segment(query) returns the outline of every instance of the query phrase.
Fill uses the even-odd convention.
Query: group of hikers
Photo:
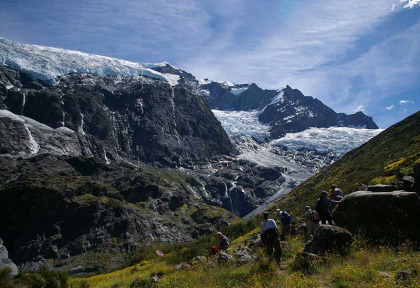
[[[285,211],[278,209],[275,211],[278,222],[278,225],[274,219],[269,218],[269,212],[263,212],[263,220],[260,226],[259,239],[250,245],[257,246],[263,246],[266,250],[266,254],[270,260],[272,259],[274,253],[274,259],[280,264],[282,255],[281,241],[285,241],[286,236],[291,234],[291,225],[292,217]],[[330,187],[330,194],[326,191],[322,191],[317,201],[315,209],[313,210],[308,206],[305,207],[305,211],[303,215],[306,225],[306,236],[307,240],[311,240],[314,236],[321,223],[324,225],[328,222],[328,224],[333,225],[331,213],[336,204],[340,202],[344,197],[342,190],[333,185]],[[227,250],[230,244],[228,237],[217,231],[216,236],[220,242],[219,243],[218,247],[212,246],[209,254],[213,255],[217,253],[221,250]]]

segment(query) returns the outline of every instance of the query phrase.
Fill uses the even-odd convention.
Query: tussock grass
[[[235,264],[201,263],[191,261],[191,267],[185,266],[177,270],[172,260],[168,261],[164,257],[160,258],[156,256],[130,267],[110,273],[86,278],[72,278],[69,282],[70,288],[88,287],[241,287],[351,287],[420,287],[420,252],[409,244],[396,247],[378,246],[372,246],[358,239],[346,258],[336,255],[329,255],[321,261],[313,263],[314,267],[310,274],[292,268],[296,253],[302,251],[304,244],[303,238],[295,237],[287,241],[288,249],[283,254],[283,260],[280,266],[267,260],[261,250],[256,250],[256,261],[240,266]],[[414,271],[419,272],[412,278],[402,282],[396,280],[399,271]],[[159,280],[156,284],[151,278],[155,275],[159,275]],[[238,239],[234,241],[238,247],[241,243]],[[169,252],[168,256],[175,252]]]

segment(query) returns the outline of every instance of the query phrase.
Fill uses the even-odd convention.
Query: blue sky
[[[168,62],[201,78],[223,81],[257,83],[260,87],[277,89],[287,84],[302,91],[306,95],[314,96],[338,112],[353,113],[360,110],[373,117],[381,128],[386,128],[420,109],[420,0],[351,0],[347,1],[327,0],[286,0],[282,1],[266,0],[152,0],[71,0],[0,0],[0,36],[19,42],[64,48],[140,62]]]

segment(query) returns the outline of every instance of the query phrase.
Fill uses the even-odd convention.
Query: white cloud
[[[402,105],[414,104],[414,102],[410,100],[401,100],[400,99],[399,104]]]
[[[395,105],[393,105],[395,104],[391,105],[385,108],[386,110],[390,111],[395,109]]]
[[[362,112],[366,111],[365,110],[365,106],[363,105],[359,105],[355,110],[355,112],[361,111]]]
[[[238,82],[243,81],[247,82],[254,81],[264,87],[271,88],[276,88],[292,82],[301,76],[302,72],[316,69],[332,60],[341,58],[354,47],[359,36],[365,34],[368,29],[391,13],[391,5],[396,0],[373,0],[339,1],[327,0],[321,5],[312,1],[308,2],[304,5],[293,4],[294,8],[290,15],[285,13],[281,15],[276,28],[267,36],[255,40],[253,47],[245,47],[240,43],[234,43],[233,49],[229,51],[219,51],[216,46],[219,41],[215,39],[214,43],[210,43],[198,57],[193,57],[188,60],[185,67],[201,77],[216,78]],[[222,57],[224,61],[213,61]],[[277,17],[274,13],[268,17]],[[283,15],[285,19],[281,19]]]
[[[399,0],[401,1],[399,2],[404,4],[403,8],[415,8],[416,6],[420,6],[420,0]]]

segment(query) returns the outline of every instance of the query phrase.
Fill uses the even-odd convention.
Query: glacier
[[[271,125],[262,123],[258,120],[258,116],[261,112],[256,110],[252,111],[232,111],[212,110],[213,113],[220,122],[227,133],[231,137],[249,136],[255,139],[262,141],[269,137],[270,133]]]
[[[356,128],[340,127],[318,128],[313,127],[298,133],[288,133],[283,137],[271,142],[272,145],[285,147],[291,151],[297,151],[302,149],[313,150],[319,153],[335,153],[335,155],[340,156],[351,150],[360,146],[383,131],[383,129],[372,129]]]
[[[53,83],[58,76],[74,73],[81,73],[98,75],[117,76],[144,76],[167,82],[171,86],[177,85],[180,77],[177,75],[161,73],[151,69],[153,68],[166,65],[168,63],[146,63],[142,64],[104,56],[89,54],[77,51],[63,49],[36,45],[23,44],[0,37],[0,64],[29,74],[36,79]]]
[[[257,119],[263,109],[259,111],[229,111],[211,110],[214,114],[240,152],[237,158],[250,161],[258,165],[268,167],[282,167],[286,168],[282,175],[286,181],[278,187],[277,192],[256,209],[242,218],[247,219],[260,213],[287,194],[295,187],[312,176],[326,166],[337,160],[347,152],[363,144],[384,130],[380,129],[371,129],[340,127],[318,128],[313,127],[298,133],[288,133],[280,139],[270,140],[270,133],[271,125],[262,123]],[[280,90],[278,95],[274,98],[276,102],[281,102],[283,94]]]
[[[372,129],[358,128],[340,127],[318,128],[314,127],[297,133],[288,133],[282,138],[270,141],[269,140],[271,125],[260,122],[258,118],[260,111],[231,111],[211,110],[220,122],[227,133],[231,138],[242,137],[251,137],[259,142],[268,142],[273,146],[281,146],[292,152],[298,151],[304,149],[315,151],[318,153],[325,154],[331,153],[339,157],[351,150],[358,147],[383,131],[383,129]],[[275,100],[281,100],[282,93],[279,93]]]

